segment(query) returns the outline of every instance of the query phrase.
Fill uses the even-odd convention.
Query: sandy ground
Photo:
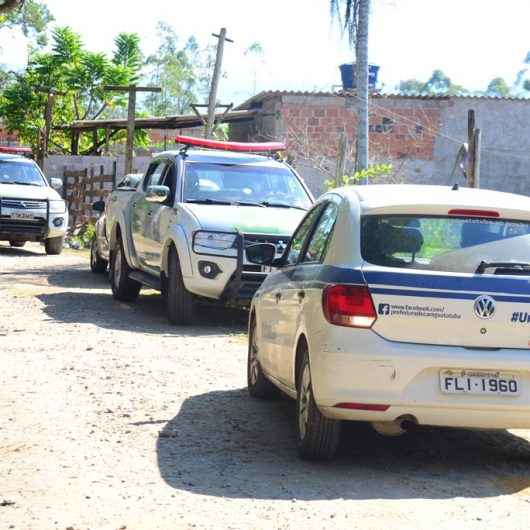
[[[168,325],[160,295],[148,292],[132,305],[113,301],[105,278],[89,273],[87,255],[68,251],[58,257],[46,257],[38,245],[29,245],[22,251],[0,245],[0,529],[96,529],[281,528],[397,528],[494,528],[527,529],[530,525],[530,431],[486,433],[461,430],[421,429],[401,439],[383,439],[366,426],[349,426],[338,459],[330,464],[310,464],[298,461],[294,447],[293,408],[291,401],[257,402],[248,398],[245,389],[246,349],[244,316],[221,310],[204,310],[200,324],[185,330]]]

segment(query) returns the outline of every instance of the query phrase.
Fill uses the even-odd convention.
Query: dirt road
[[[530,431],[490,433],[426,428],[400,439],[383,439],[364,426],[348,427],[339,459],[331,464],[310,464],[299,461],[294,451],[293,405],[285,399],[266,404],[248,399],[245,389],[245,352],[244,321],[238,314],[207,310],[200,325],[184,330],[167,324],[160,295],[148,292],[132,305],[113,301],[105,278],[90,274],[86,255],[68,252],[58,257],[46,257],[37,244],[22,250],[0,247],[0,529],[148,529],[229,528],[233,529],[348,528],[451,528],[528,528],[530,519]]]

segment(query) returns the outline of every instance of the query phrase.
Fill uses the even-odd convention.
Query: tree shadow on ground
[[[385,438],[375,433],[368,424],[346,423],[338,459],[332,462],[310,463],[299,460],[295,451],[294,403],[286,399],[269,402],[261,402],[249,398],[245,389],[234,390],[210,392],[192,397],[186,400],[176,417],[161,430],[157,442],[157,455],[160,472],[165,481],[174,488],[204,495],[237,498],[314,500],[319,499],[399,499],[422,498],[445,499],[457,497],[488,497],[517,492],[530,486],[528,467],[530,456],[530,442],[505,431],[476,431],[459,429],[417,428],[414,432],[399,438]]]

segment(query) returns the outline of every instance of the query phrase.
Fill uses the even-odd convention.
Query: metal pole
[[[474,132],[474,183],[474,188],[480,188],[480,166],[481,152],[480,154],[481,148],[481,131],[477,128]]]
[[[357,122],[357,153],[356,157],[357,165],[356,170],[367,169],[369,160],[369,143],[368,132],[369,128],[368,117],[368,52],[369,10],[369,0],[359,0],[359,9],[356,48],[356,89],[358,101]]]
[[[476,152],[475,139],[475,112],[471,108],[468,112],[468,151],[467,172],[468,186],[472,188],[475,187],[475,156]]]

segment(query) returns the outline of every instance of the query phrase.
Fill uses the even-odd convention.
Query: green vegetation
[[[356,172],[349,176],[347,175],[343,176],[340,183],[338,183],[334,180],[326,180],[324,184],[325,184],[327,191],[329,191],[340,186],[349,186],[366,183],[384,183],[385,177],[386,177],[392,174],[393,168],[392,164],[374,164],[363,170],[356,171]]]

